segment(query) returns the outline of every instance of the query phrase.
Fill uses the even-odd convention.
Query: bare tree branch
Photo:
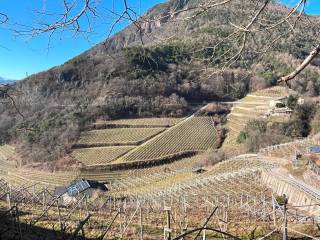
[[[0,12],[0,24],[3,24],[8,22],[9,20],[8,16],[5,14]]]
[[[17,105],[15,100],[14,99],[12,94],[10,94],[17,91],[14,88],[8,84],[0,84],[0,99],[8,99],[11,103],[13,107],[18,114],[19,115],[24,119],[25,117],[20,110]]]
[[[289,81],[293,79],[307,67],[312,61],[320,52],[320,44],[318,44],[310,53],[306,59],[302,62],[302,64],[297,67],[294,71],[287,75],[283,77],[278,80],[279,83],[283,83],[283,82],[287,84],[288,82]]]

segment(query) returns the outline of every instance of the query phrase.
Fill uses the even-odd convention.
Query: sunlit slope
[[[66,186],[72,181],[76,179],[83,178],[104,181],[108,181],[108,182],[123,178],[126,174],[126,172],[120,171],[91,171],[89,172],[80,170],[58,171],[50,171],[40,170],[32,168],[23,167],[19,167],[14,161],[10,161],[9,158],[13,157],[16,153],[14,147],[9,145],[0,146],[0,179],[3,179],[15,187],[22,187],[35,185],[35,188],[39,190],[45,188],[51,191],[58,186]]]
[[[130,127],[170,127],[175,125],[184,119],[182,118],[167,118],[163,117],[165,118],[146,118],[126,119],[122,119],[106,121],[97,121],[94,125],[98,127],[108,126],[113,127],[125,126]]]
[[[135,147],[131,146],[112,146],[110,147],[102,147],[86,148],[76,149],[71,153],[72,157],[73,157],[87,166],[104,165],[109,163],[113,161],[123,155]]]
[[[156,135],[164,130],[164,128],[160,128],[115,128],[109,129],[95,130],[84,132],[82,134],[79,141],[78,140],[78,145],[91,146],[106,146],[129,145],[137,145],[142,142]]]
[[[201,174],[194,173],[190,165],[186,162],[188,167],[176,168],[174,167],[170,170],[165,171],[159,167],[154,167],[159,171],[151,171],[139,176],[132,176],[131,174],[127,177],[114,184],[110,194],[120,197],[131,196],[135,196],[155,198],[161,194],[170,196],[174,196],[179,193],[180,189],[184,189],[183,191],[195,193],[206,192],[212,195],[240,195],[241,193],[258,192],[263,188],[257,180],[259,173],[262,169],[269,169],[277,166],[275,162],[271,162],[266,158],[253,154],[251,155],[242,155],[219,163],[213,166],[207,166],[205,172]],[[199,161],[199,157],[205,157],[201,155],[184,160],[194,164],[194,160]]]
[[[216,148],[217,133],[212,120],[210,117],[195,117],[193,116],[186,119],[175,126],[160,134],[131,151],[119,159],[117,162],[139,161],[159,159],[187,152],[193,152],[204,151],[210,148]]]
[[[290,91],[287,88],[279,86],[274,87],[262,90],[249,94],[245,97],[236,102],[233,107],[230,114],[228,116],[226,127],[228,130],[227,136],[222,147],[230,149],[240,146],[238,145],[237,140],[239,134],[245,127],[248,122],[255,119],[267,119],[266,113],[270,110],[270,105],[271,101],[275,101],[281,98],[288,96],[295,93]]]
[[[95,129],[82,132],[78,143],[74,145],[74,149],[71,155],[72,157],[86,166],[108,165],[136,147],[153,138],[182,121],[185,118],[139,118],[135,119],[122,119],[106,121],[98,121],[91,126]]]
[[[15,152],[15,151],[14,147],[13,147],[9,145],[1,145],[0,148],[0,159],[5,160],[6,160],[13,156]]]

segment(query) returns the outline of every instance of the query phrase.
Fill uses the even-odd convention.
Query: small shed
[[[108,189],[106,185],[106,183],[102,183],[97,181],[82,179],[71,182],[68,187],[60,186],[55,188],[54,192],[54,196],[58,197],[62,197],[61,198],[64,203],[69,203],[75,200],[78,195],[83,193],[90,197],[92,196],[94,192],[102,191],[103,192],[108,191]]]
[[[95,190],[106,191],[108,190],[105,184],[100,182],[91,180],[90,180],[83,179],[72,182],[67,188],[67,194],[72,197],[79,195],[80,193],[84,193],[84,192],[88,194],[88,193],[91,194],[91,192]]]
[[[318,145],[314,146],[312,146],[309,148],[309,152],[315,154],[320,154],[320,146]]]
[[[280,106],[281,104],[284,108],[287,104],[287,97],[281,97],[281,98],[270,100],[269,105],[272,108],[277,108],[278,104]]]

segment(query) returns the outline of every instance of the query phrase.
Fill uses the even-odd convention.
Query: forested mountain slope
[[[139,32],[135,25],[131,25],[115,35],[82,54],[61,65],[44,72],[33,75],[15,84],[14,100],[23,117],[18,114],[10,101],[0,106],[0,143],[10,142],[16,143],[23,163],[30,162],[52,162],[65,156],[79,137],[79,132],[83,126],[99,118],[110,119],[146,116],[182,116],[193,110],[194,106],[210,101],[231,100],[244,97],[248,92],[274,85],[279,77],[291,71],[308,53],[317,39],[316,36],[319,31],[319,24],[314,24],[306,28],[302,23],[298,22],[295,30],[273,44],[266,53],[259,53],[259,49],[269,44],[271,39],[286,31],[288,27],[282,26],[267,32],[254,32],[247,43],[248,47],[241,58],[221,72],[206,74],[205,68],[219,69],[224,60],[223,53],[230,49],[236,53],[239,42],[219,44],[217,49],[211,49],[235,29],[230,23],[244,26],[256,5],[255,1],[232,1],[229,5],[213,8],[194,18],[194,11],[183,11],[201,3],[201,0],[172,0],[167,3],[158,5],[148,11],[144,17],[152,20],[143,23]],[[320,93],[320,69],[317,60],[293,82],[292,87],[302,93],[313,96]],[[267,9],[264,17],[280,18],[289,11],[286,7],[273,3]],[[318,18],[312,17],[314,23],[320,23]]]

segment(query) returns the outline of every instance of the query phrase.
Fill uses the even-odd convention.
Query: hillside
[[[234,1],[227,7],[217,7],[194,19],[182,21],[181,18],[187,19],[195,12],[187,11],[171,16],[169,12],[191,8],[202,1],[196,0],[172,0],[167,3],[158,5],[148,11],[144,17],[155,20],[142,24],[143,46],[139,40],[140,36],[133,24],[93,48],[61,65],[44,72],[33,75],[16,84],[18,92],[14,97],[25,118],[21,118],[12,107],[10,101],[4,107],[0,106],[0,143],[15,143],[23,164],[34,162],[47,162],[52,163],[71,152],[71,147],[79,140],[81,131],[89,124],[99,119],[107,120],[124,118],[162,116],[183,117],[195,111],[204,102],[226,100],[235,100],[243,97],[249,92],[274,85],[279,77],[293,69],[305,56],[315,41],[314,37],[319,30],[320,24],[305,28],[302,23],[297,25],[297,30],[291,33],[261,57],[255,51],[265,45],[267,40],[281,33],[281,27],[269,33],[257,32],[248,43],[250,47],[243,55],[243,59],[235,63],[223,72],[208,76],[203,71],[204,66],[218,69],[221,59],[207,62],[207,58],[216,57],[217,53],[223,52],[227,45],[223,45],[215,52],[207,50],[233,30],[229,22],[242,25],[255,7],[253,2]],[[319,95],[320,89],[319,82],[320,72],[319,67],[315,64],[307,69],[293,84],[293,88],[301,93],[313,96]],[[289,10],[273,2],[269,7],[265,17],[279,18]],[[319,22],[318,18],[313,17],[314,22]]]
[[[281,121],[289,121],[290,114],[269,115],[272,110],[272,107],[270,107],[270,103],[279,99],[292,95],[296,95],[297,93],[283,87],[274,87],[254,92],[241,99],[234,104],[228,117],[226,126],[229,130],[223,146],[224,148],[232,150],[240,145],[238,141],[239,134],[243,131],[249,122],[255,120],[262,120],[264,119],[269,122],[277,121],[276,117]]]
[[[237,156],[205,168],[203,173],[194,172],[194,165],[203,159],[201,155],[189,158],[162,166],[124,171],[117,171],[117,176],[113,172],[99,176],[93,172],[86,174],[60,172],[50,173],[42,171],[21,169],[11,170],[6,157],[12,155],[12,149],[8,146],[0,147],[0,163],[1,187],[0,208],[5,217],[0,225],[6,231],[0,231],[0,235],[5,239],[18,239],[9,236],[20,231],[24,237],[31,235],[44,236],[49,239],[57,239],[57,234],[69,235],[75,232],[79,225],[79,219],[90,219],[89,223],[82,221],[83,229],[87,238],[95,239],[104,234],[114,238],[147,239],[159,239],[168,229],[164,221],[165,217],[172,213],[172,223],[169,228],[177,237],[180,233],[182,223],[185,227],[185,231],[191,231],[199,228],[210,212],[216,211],[216,216],[206,225],[212,229],[223,229],[228,233],[243,239],[250,235],[255,239],[268,235],[275,239],[282,239],[282,232],[277,230],[284,221],[282,197],[284,193],[289,198],[287,205],[289,237],[294,238],[301,236],[318,236],[319,232],[317,225],[320,208],[318,203],[320,195],[315,179],[309,178],[311,174],[319,178],[319,167],[311,168],[308,159],[310,145],[319,144],[319,136],[273,146],[263,149],[257,154],[246,154]],[[91,193],[84,191],[72,197],[72,204],[67,194],[57,197],[52,195],[54,187],[66,184],[73,178],[84,177],[108,182],[108,191]],[[17,205],[22,213],[18,220],[10,218],[10,204]],[[298,151],[302,156],[296,165],[289,157],[293,150]],[[217,238],[220,236],[204,232],[204,236]],[[48,235],[44,230],[50,231],[54,236]],[[116,179],[121,175],[121,179]]]
[[[150,125],[156,123],[161,124],[168,122],[169,118],[160,118],[156,121],[153,118],[124,120],[113,121],[105,123],[106,128],[102,129],[86,131],[82,132],[80,139],[74,146],[72,157],[86,166],[104,166],[112,164],[115,169],[117,165],[127,165],[127,168],[136,165],[144,165],[144,167],[176,161],[186,157],[191,156],[209,149],[214,149],[220,147],[221,141],[221,134],[217,132],[214,120],[210,117],[191,116],[185,119],[171,118],[169,122],[177,122],[171,126],[165,125],[161,128]],[[129,125],[121,125],[124,122]],[[114,125],[118,121],[119,125]]]

